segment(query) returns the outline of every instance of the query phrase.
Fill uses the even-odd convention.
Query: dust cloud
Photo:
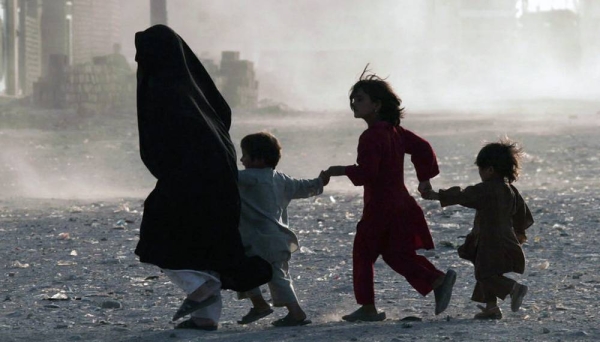
[[[447,107],[467,107],[474,103],[545,97],[556,98],[597,98],[600,87],[598,28],[594,23],[600,15],[600,9],[590,1],[529,0],[526,7],[523,1],[489,1],[485,2],[384,0],[368,2],[350,0],[282,2],[274,0],[257,0],[250,3],[243,0],[180,0],[168,3],[169,24],[185,38],[198,55],[218,60],[222,50],[241,51],[241,58],[254,61],[260,86],[260,97],[272,99],[302,110],[341,110],[347,108],[347,92],[368,62],[373,71],[389,79],[405,101],[408,108],[420,109],[443,109]],[[148,12],[147,0],[124,2],[124,18],[135,18],[124,25],[124,46],[131,59],[134,53],[132,42],[133,32],[146,28],[149,16],[139,15]]]
[[[138,147],[135,109],[98,114],[80,113],[72,109],[62,110],[53,110],[43,109],[11,103],[1,103],[0,108],[0,183],[0,201],[19,197],[36,198],[87,199],[129,197],[141,197],[147,195],[154,181],[140,160]]]
[[[445,146],[442,137],[458,133],[447,124],[454,117],[464,121],[456,127],[471,132],[482,131],[481,136],[489,141],[514,129],[506,125],[500,127],[493,118],[524,123],[520,129],[550,130],[560,127],[598,125],[600,81],[598,26],[600,8],[591,1],[529,1],[526,9],[521,1],[493,1],[487,2],[383,0],[364,2],[353,0],[299,1],[254,0],[168,0],[168,24],[185,39],[199,57],[219,60],[221,51],[230,50],[239,51],[242,59],[253,61],[259,83],[259,99],[283,104],[294,110],[267,114],[236,108],[231,135],[236,147],[245,134],[266,130],[278,136],[283,146],[283,157],[277,169],[296,177],[316,177],[320,170],[332,165],[347,165],[355,162],[357,138],[365,127],[362,121],[352,119],[348,104],[348,91],[368,62],[373,71],[388,79],[402,98],[408,113],[403,125],[433,140],[443,156]],[[0,157],[1,197],[83,198],[133,196],[145,197],[155,182],[139,158],[135,107],[101,115],[80,114],[72,110],[55,111],[1,104],[0,141],[3,147]],[[129,0],[122,2],[122,51],[134,67],[134,34],[149,27],[149,0]],[[337,190],[357,190],[346,180],[334,180],[331,188]]]

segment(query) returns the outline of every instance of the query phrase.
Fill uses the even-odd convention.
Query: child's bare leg
[[[295,302],[284,304],[284,306],[288,309],[289,313],[284,317],[272,322],[271,324],[276,327],[282,327],[299,326],[306,325],[312,323],[311,320],[307,319],[307,316],[300,306],[296,300]]]
[[[478,308],[482,311],[476,314],[475,314],[474,318],[477,319],[501,319],[503,315],[502,316],[502,312],[498,306],[497,300],[488,300],[490,301],[486,301],[486,307],[479,305],[478,304]]]
[[[492,300],[488,301],[486,303],[486,309],[488,310],[493,308],[498,307],[497,299]]]
[[[248,324],[256,321],[271,314],[273,311],[269,303],[267,303],[258,289],[253,290],[253,291],[245,293],[245,296],[251,300],[253,306],[247,314],[243,316],[241,320],[237,320],[238,324]]]
[[[248,297],[252,303],[254,308],[259,312],[267,311],[271,309],[271,308],[268,302],[266,302],[261,293],[257,295]]]
[[[305,320],[307,316],[305,312],[303,311],[298,302],[293,302],[295,303],[285,304],[285,305],[289,312],[289,315],[297,321],[301,321]]]
[[[483,294],[483,298],[485,302],[485,307],[480,305],[476,306],[482,311],[474,315],[474,319],[501,319],[503,315],[501,310],[498,305],[498,299],[496,293],[497,293],[494,286],[495,282],[488,280],[479,280],[476,286],[476,291],[479,286],[479,291]]]

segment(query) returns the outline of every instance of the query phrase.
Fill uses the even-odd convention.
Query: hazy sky
[[[242,59],[248,59],[254,62],[259,76],[261,97],[272,97],[297,107],[312,108],[322,106],[333,107],[346,106],[346,97],[348,89],[369,61],[382,74],[391,74],[389,67],[390,51],[397,49],[407,51],[417,43],[415,32],[424,30],[424,3],[390,0],[371,1],[368,5],[358,0],[311,0],[295,1],[261,0],[178,0],[168,2],[168,24],[183,37],[198,55],[218,59],[222,50],[240,50]],[[149,0],[130,0],[123,3],[125,15],[124,30],[123,52],[131,59],[135,53],[132,43],[134,32],[146,28],[149,21]],[[316,94],[337,93],[331,97],[316,96],[311,98],[310,93]],[[127,15],[136,12],[135,16]]]
[[[217,51],[231,49],[240,50],[249,55],[255,54],[263,50],[306,50],[384,47],[389,48],[390,44],[410,34],[408,28],[415,29],[423,25],[423,18],[418,15],[423,10],[425,2],[406,6],[406,0],[385,0],[371,1],[367,7],[362,1],[352,0],[311,0],[291,1],[269,0],[170,0],[168,4],[168,23],[199,51]],[[136,12],[135,18],[125,19],[125,35],[149,25],[148,0],[129,0],[122,5],[126,14]]]
[[[564,91],[573,93],[572,83],[579,84],[583,82],[563,78],[572,72],[550,60],[561,53],[562,46],[548,45],[548,53],[538,50],[524,57],[533,59],[521,69],[515,67],[524,62],[522,55],[512,55],[525,46],[514,46],[494,54],[475,59],[469,52],[457,53],[459,42],[465,48],[465,38],[457,39],[448,28],[457,23],[451,22],[433,29],[436,19],[427,14],[433,2],[408,0],[375,0],[367,2],[355,0],[168,0],[168,24],[182,36],[199,56],[218,60],[222,50],[241,51],[241,58],[254,61],[260,85],[259,97],[281,101],[297,108],[347,108],[347,90],[357,79],[366,64],[370,63],[373,71],[387,77],[405,100],[420,104],[464,97],[469,98],[522,95],[532,91],[532,97]],[[135,32],[147,28],[149,24],[149,0],[123,0],[123,51],[132,62],[134,54],[133,37]],[[577,0],[529,0],[529,10],[545,10],[577,7]],[[597,56],[591,60],[583,60],[584,67],[597,65]],[[445,1],[436,1],[435,5],[438,12],[443,12]],[[526,74],[532,66],[545,66],[536,73]],[[599,75],[600,71],[597,66],[595,70],[582,72],[587,75]],[[486,66],[484,75],[470,65]],[[586,80],[584,90],[589,93],[589,83],[598,80]],[[518,13],[519,4],[515,1],[515,17]]]

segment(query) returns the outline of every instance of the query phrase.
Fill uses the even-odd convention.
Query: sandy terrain
[[[354,231],[362,206],[361,192],[344,179],[335,179],[322,196],[294,202],[289,209],[292,228],[297,232],[303,249],[292,257],[291,268],[298,296],[314,324],[296,328],[272,328],[269,322],[286,314],[284,309],[276,309],[275,314],[247,327],[235,323],[249,308],[249,303],[235,300],[232,292],[224,292],[224,311],[218,332],[176,331],[169,320],[184,296],[153,266],[140,264],[133,252],[138,238],[143,199],[153,186],[153,180],[139,160],[137,149],[137,129],[134,111],[97,115],[33,110],[12,105],[0,108],[0,141],[2,145],[0,172],[0,265],[3,271],[0,277],[0,341],[351,341],[572,341],[600,339],[600,200],[598,196],[600,103],[531,101],[497,109],[481,106],[455,113],[408,113],[403,125],[430,140],[438,154],[442,174],[432,181],[434,188],[470,184],[479,181],[473,160],[483,141],[494,140],[505,133],[523,143],[527,152],[522,178],[516,183],[531,208],[536,222],[528,232],[526,273],[514,276],[531,288],[520,312],[511,313],[507,303],[503,303],[504,319],[490,322],[474,321],[475,304],[468,299],[473,287],[472,266],[458,258],[455,250],[470,229],[474,211],[455,206],[441,210],[438,203],[421,201],[438,248],[424,252],[441,270],[452,266],[459,274],[450,308],[441,315],[435,317],[432,295],[423,298],[380,260],[376,265],[376,294],[378,309],[386,311],[388,320],[376,323],[344,323],[340,317],[355,308],[351,280],[351,248]],[[267,128],[281,139],[285,154],[278,169],[298,177],[313,177],[330,164],[353,163],[358,135],[366,127],[346,113],[236,114],[231,135],[237,143],[247,133]],[[416,194],[417,179],[409,166],[406,173],[407,186]],[[401,321],[411,315],[423,321]]]

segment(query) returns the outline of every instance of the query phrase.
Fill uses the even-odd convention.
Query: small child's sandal
[[[474,317],[474,319],[483,319],[481,320],[490,319],[501,319],[502,317],[502,312],[498,306],[493,307],[489,309],[483,306],[479,305],[476,306],[483,312],[477,313]]]

